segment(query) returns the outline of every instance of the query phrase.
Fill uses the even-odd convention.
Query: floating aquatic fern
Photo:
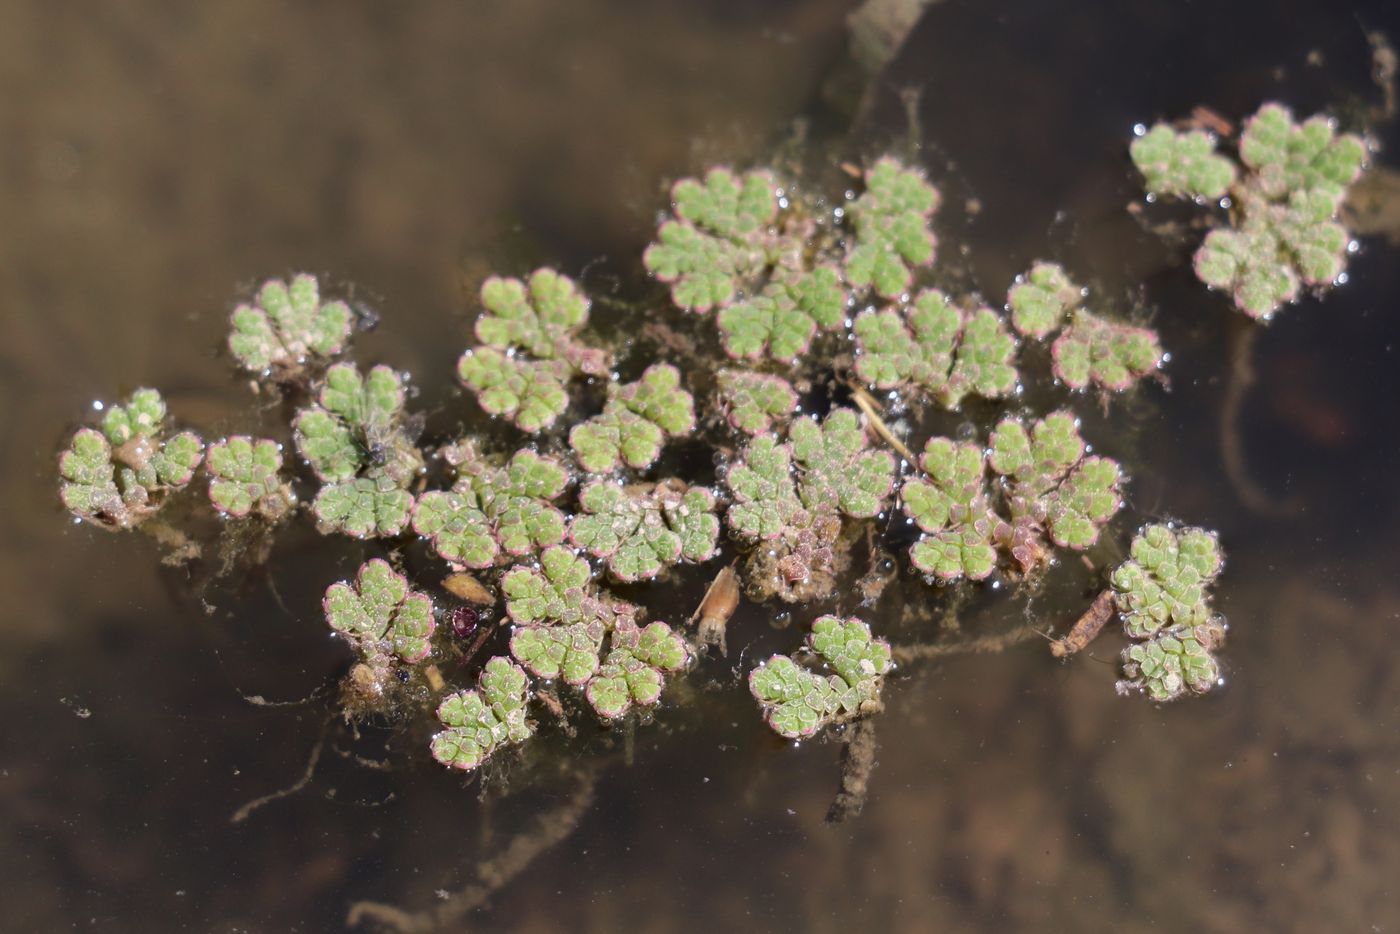
[[[1223,560],[1215,535],[1198,528],[1175,528],[1154,523],[1141,530],[1131,545],[1131,558],[1113,571],[1112,582],[1125,633],[1136,642],[1123,651],[1124,679],[1118,683],[1121,691],[1140,690],[1156,701],[1170,701],[1187,692],[1206,693],[1219,682],[1219,665],[1213,654],[1224,642],[1225,627],[1209,606],[1209,589],[1222,568]]]
[[[843,619],[827,615],[816,620],[806,642],[809,651],[831,670],[831,674],[819,674],[785,654],[773,656],[749,673],[749,687],[773,730],[783,736],[796,739],[812,735],[824,728],[876,712],[880,709],[880,693],[884,677],[891,668],[890,648],[885,641],[873,637],[867,624],[855,618]]]
[[[292,422],[293,443],[318,485],[309,509],[320,531],[383,539],[395,563],[447,562],[452,593],[469,593],[476,622],[500,593],[509,627],[510,657],[492,657],[470,691],[453,688],[459,675],[427,658],[470,659],[493,629],[455,622],[438,632],[432,600],[380,557],[325,591],[324,617],[362,656],[346,680],[345,708],[354,715],[438,703],[434,758],[466,771],[534,733],[528,710],[534,681],[562,681],[607,724],[658,703],[667,681],[693,664],[697,654],[681,632],[605,589],[605,576],[643,603],[685,565],[707,562],[731,541],[745,554],[719,574],[728,596],[698,613],[707,642],[739,604],[738,575],[750,600],[810,601],[830,598],[867,543],[872,569],[888,529],[899,466],[886,444],[913,460],[900,437],[920,429],[925,399],[953,409],[972,397],[1004,401],[1038,376],[1017,365],[1018,339],[1049,342],[1054,376],[1071,388],[1121,389],[1161,365],[1157,335],[1088,310],[1086,294],[1057,264],[1038,263],[1010,289],[1005,313],[928,288],[939,194],[917,168],[889,158],[876,161],[840,208],[764,169],[741,173],[721,168],[674,186],[672,211],[643,260],[682,310],[718,313],[700,325],[719,350],[701,345],[680,366],[653,360],[634,382],[618,383],[609,371],[631,344],[586,344],[589,301],[575,281],[547,267],[523,279],[491,277],[482,285],[474,345],[458,361],[458,375],[484,410],[540,437],[499,457],[474,434],[436,450],[453,483],[437,489],[418,444],[421,422],[405,412],[405,378],[386,366],[326,365],[346,348],[354,318],[344,302],[322,301],[313,276],[267,282],[255,303],[235,310],[229,344],[241,367],[311,394]],[[1048,566],[1055,549],[1089,550],[1122,506],[1123,475],[1118,463],[1088,451],[1072,413],[1062,410],[1038,420],[1001,417],[987,444],[930,436],[896,500],[917,531],[909,564],[931,578],[985,580],[1001,567],[1023,578]],[[1337,271],[1336,206],[1360,159],[1355,142],[1266,107],[1241,137],[1239,171],[1192,134],[1148,133],[1133,152],[1158,194],[1209,196],[1227,186],[1243,222],[1211,234],[1196,261],[1211,278],[1226,280],[1254,308]],[[160,394],[146,389],[107,411],[101,429],[80,429],[59,461],[61,498],[75,516],[111,527],[133,527],[152,515],[205,464],[211,506],[223,516],[285,517],[297,500],[277,439],[233,435],[205,449],[193,433],[170,434]],[[1132,559],[1113,572],[1114,600],[1130,638],[1121,686],[1163,701],[1217,682],[1223,625],[1209,609],[1207,589],[1219,571],[1219,550],[1208,533],[1151,526],[1134,540]],[[774,656],[750,672],[749,685],[771,727],[796,738],[876,712],[892,651],[863,621],[822,615],[798,653]],[[602,413],[550,432],[570,406],[569,388],[583,376],[608,379]],[[665,322],[662,308],[638,345],[687,346],[694,338]],[[617,471],[652,469],[668,440],[687,438],[666,460],[682,477],[619,479]],[[904,407],[886,423],[860,381]],[[538,699],[561,721],[569,712],[542,683]],[[1269,250],[1292,264],[1281,275],[1270,263]],[[409,523],[427,544],[415,545],[403,534]],[[852,393],[863,414],[841,405]]]
[[[1338,217],[1347,188],[1360,176],[1366,158],[1366,146],[1358,136],[1337,133],[1334,122],[1319,115],[1298,124],[1287,107],[1268,102],[1246,121],[1238,141],[1239,168],[1215,151],[1217,140],[1199,131],[1179,132],[1160,124],[1142,133],[1129,149],[1150,190],[1166,195],[1214,200],[1229,189],[1231,226],[1210,231],[1195,256],[1195,274],[1207,285],[1229,292],[1236,306],[1255,319],[1266,320],[1279,308],[1296,300],[1305,285],[1325,290],[1344,272],[1349,238]]]
[[[81,429],[74,436],[59,460],[60,494],[66,508],[77,518],[112,528],[133,528],[159,512],[171,493],[188,485],[204,456],[204,445],[199,436],[189,431],[170,434],[166,422],[167,408],[158,390],[138,389],[124,405],[107,406],[101,430]]]

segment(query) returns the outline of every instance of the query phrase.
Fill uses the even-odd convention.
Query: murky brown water
[[[744,163],[789,136],[841,54],[846,3],[582,3],[371,5],[76,6],[14,1],[0,9],[0,466],[1,700],[9,715],[0,743],[0,866],[7,930],[336,930],[359,898],[426,908],[475,879],[477,863],[574,793],[580,763],[603,763],[579,827],[466,919],[482,929],[1071,930],[1400,930],[1400,581],[1400,434],[1392,408],[1400,390],[1400,262],[1383,240],[1366,240],[1347,287],[1254,333],[1196,285],[1175,254],[1122,211],[1137,194],[1122,150],[1132,123],[1208,105],[1235,115],[1277,95],[1304,112],[1331,105],[1351,114],[1376,101],[1363,29],[1387,28],[1379,2],[1356,14],[1303,5],[1050,14],[1035,4],[945,3],[932,10],[888,72],[851,145],[867,153],[905,139],[899,88],[918,88],[924,163],[951,197],[939,227],[947,245],[968,244],[967,281],[992,296],[1039,255],[1064,260],[1100,293],[1148,305],[1174,358],[1170,382],[1085,423],[1098,448],[1131,464],[1131,508],[1116,530],[1162,514],[1220,529],[1230,559],[1218,601],[1232,623],[1227,691],[1162,709],[1113,696],[1113,669],[1086,658],[1061,666],[1037,644],[917,669],[889,685],[872,796],[860,820],[833,829],[822,822],[837,783],[837,744],[784,745],[767,735],[738,679],[756,656],[797,642],[751,606],[734,619],[730,645],[752,642],[746,660],[704,664],[623,759],[621,736],[548,737],[486,796],[427,760],[419,733],[324,731],[325,703],[259,708],[239,694],[294,700],[325,686],[346,663],[320,619],[315,595],[359,560],[355,546],[310,549],[314,535],[288,535],[272,584],[259,577],[223,589],[209,614],[145,538],[108,536],[68,524],[53,493],[53,454],[91,401],[157,383],[182,418],[211,432],[252,427],[217,350],[235,293],[267,275],[312,268],[353,286],[385,319],[357,355],[409,368],[424,386],[420,404],[452,426],[451,364],[467,339],[465,285],[494,263],[556,262],[600,292],[633,277],[666,181],[716,160]],[[1240,344],[1249,340],[1256,381],[1240,395],[1239,440],[1252,494],[1225,473],[1221,421]],[[230,823],[240,805],[296,781],[323,734],[323,752],[307,788]],[[1022,612],[1023,601],[990,597],[967,608],[962,625],[989,628]],[[888,594],[886,607],[946,598],[910,580]],[[1064,621],[1058,595],[1031,601],[1047,626]]]

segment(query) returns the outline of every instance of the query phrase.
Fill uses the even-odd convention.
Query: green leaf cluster
[[[734,369],[722,369],[717,376],[720,406],[732,427],[747,435],[758,435],[787,424],[798,405],[798,396],[790,383],[781,377]]]
[[[1199,528],[1179,528],[1153,523],[1140,530],[1131,546],[1131,557],[1112,573],[1112,585],[1126,635],[1137,641],[1123,652],[1124,679],[1119,686],[1121,690],[1140,690],[1156,701],[1167,702],[1188,691],[1199,694],[1210,691],[1219,680],[1219,666],[1213,654],[1224,642],[1224,626],[1211,610],[1209,589],[1224,565],[1216,535]]]
[[[107,407],[100,431],[88,428],[78,430],[59,459],[60,495],[65,507],[76,517],[109,528],[133,528],[159,511],[170,493],[188,485],[204,456],[204,442],[191,431],[169,435],[166,424],[166,406],[158,391],[144,388],[135,391],[126,404]]]
[[[719,312],[717,321],[725,351],[733,358],[769,358],[781,361],[792,361],[807,351],[818,329],[828,331],[839,328],[844,320],[847,297],[838,271],[833,266],[819,266],[808,272],[785,271],[772,279],[756,297],[729,305]]]
[[[768,267],[772,240],[769,228],[778,213],[778,188],[772,174],[760,170],[739,175],[724,167],[711,169],[702,181],[687,178],[674,185],[671,196],[676,217],[661,224],[657,239],[643,254],[643,264],[658,280],[669,285],[675,305],[697,313],[729,305],[744,288]]]
[[[750,554],[751,579],[773,581],[757,590],[761,593],[771,592],[787,600],[815,599],[828,589],[833,561],[832,548],[842,528],[842,517],[872,518],[887,506],[896,466],[889,452],[870,448],[864,428],[854,410],[834,409],[821,423],[809,416],[797,419],[789,428],[786,444],[769,434],[753,437],[724,475],[732,500],[725,516],[733,535],[751,545],[763,544]]]
[[[618,627],[612,634],[609,653],[596,673],[586,684],[585,697],[598,715],[608,721],[620,718],[634,706],[648,707],[657,704],[663,689],[666,675],[683,669],[689,662],[690,654],[684,639],[673,631],[667,623],[657,621],[641,629],[633,624]]]
[[[749,685],[771,728],[782,736],[795,739],[808,737],[833,724],[846,722],[880,709],[879,696],[885,674],[893,667],[889,647],[885,640],[873,638],[868,625],[856,618],[843,619],[826,614],[817,620],[807,638],[809,651],[832,672],[823,675],[785,655],[775,655],[750,672]]]
[[[614,577],[627,582],[648,579],[680,561],[703,563],[715,554],[719,525],[713,492],[703,487],[688,487],[680,481],[670,480],[659,483],[622,487],[606,481],[596,481],[583,488],[579,500],[582,511],[571,520],[569,531],[572,542],[592,555],[605,560]]]
[[[401,377],[388,367],[376,366],[364,377],[353,364],[337,364],[328,370],[319,391],[316,403],[299,411],[293,423],[296,447],[323,484],[311,508],[320,527],[360,538],[397,535],[405,528],[412,512],[413,498],[406,488],[417,476],[423,461],[403,422],[404,392]]]
[[[561,542],[565,533],[565,518],[554,503],[568,485],[568,474],[559,462],[528,449],[517,450],[506,465],[496,468],[482,458],[469,441],[448,449],[445,454],[455,466],[459,477],[451,490],[426,492],[419,496],[413,512],[413,529],[431,540],[438,554],[455,565],[477,568],[490,567],[503,557],[518,557]]]
[[[294,276],[290,283],[271,278],[260,288],[256,304],[240,304],[233,310],[228,345],[233,355],[243,369],[261,376],[273,375],[282,381],[300,376],[310,362],[327,360],[343,351],[352,331],[353,317],[350,308],[342,301],[322,302],[316,277],[305,273]]]
[[[1037,262],[1027,274],[1019,277],[1007,296],[1014,326],[1021,334],[1040,340],[1064,328],[1051,347],[1055,377],[1071,389],[1082,390],[1093,384],[1110,391],[1122,391],[1161,366],[1163,355],[1157,335],[1153,330],[1109,321],[1082,308],[1085,290],[1074,284],[1059,264]]]
[[[483,345],[466,351],[458,362],[458,378],[476,394],[478,402],[486,412],[509,419],[523,431],[534,433],[551,426],[568,406],[567,382],[576,374],[605,375],[612,361],[606,352],[581,342],[576,335],[587,324],[589,303],[572,279],[546,267],[536,270],[525,283],[518,279],[492,276],[483,283],[480,294],[484,311],[475,324],[475,334]]]
[[[323,602],[324,613],[331,628],[345,636],[366,656],[393,654],[407,663],[419,662],[429,654],[435,625],[432,602],[427,595],[410,590],[406,578],[396,572],[382,559],[372,559],[361,566],[353,583],[337,582],[327,589]]]
[[[1143,175],[1147,191],[1157,195],[1216,201],[1223,197],[1234,183],[1236,175],[1235,167],[1229,159],[1217,153],[1215,137],[1202,130],[1177,131],[1165,124],[1157,124],[1133,141],[1130,147],[1131,159]]]
[[[905,512],[924,533],[911,548],[911,560],[917,568],[942,580],[987,578],[996,567],[998,552],[1005,551],[1025,574],[1047,561],[1051,545],[1080,551],[1094,545],[1103,526],[1121,508],[1121,469],[1115,461],[1097,456],[1088,457],[1073,415],[1057,411],[1027,428],[1020,420],[1005,418],[992,433],[990,453],[975,444],[934,437],[927,442],[920,463],[923,475],[906,480],[901,497]],[[996,487],[1002,511],[993,506],[987,467],[1002,480]]]
[[[885,298],[896,299],[907,291],[912,283],[913,269],[933,263],[936,240],[930,229],[930,218],[939,205],[939,193],[918,172],[903,165],[897,160],[888,157],[880,160],[865,173],[865,190],[847,209],[855,233],[845,261],[846,281],[858,288],[869,287]]]
[[[956,308],[940,290],[925,290],[903,309],[866,310],[853,323],[857,346],[856,371],[864,380],[880,388],[912,388],[935,398],[946,407],[955,408],[969,393],[990,398],[1002,398],[1014,392],[1018,377],[1013,361],[1017,344],[999,315],[985,307],[968,313]]]
[[[236,518],[254,513],[267,520],[276,521],[285,515],[295,502],[290,486],[282,475],[283,457],[281,445],[271,439],[255,439],[245,436],[234,436],[210,444],[207,453],[210,501],[221,514]]]
[[[490,659],[484,667],[475,690],[456,692],[444,698],[437,710],[438,719],[445,728],[431,739],[431,748],[434,758],[443,765],[469,771],[476,768],[500,748],[521,743],[533,734],[533,725],[527,718],[528,680],[524,671],[504,657],[497,656]]]
[[[607,473],[623,464],[635,469],[645,469],[655,462],[667,437],[676,437],[690,432],[695,424],[694,402],[691,394],[680,387],[681,378],[678,369],[668,364],[652,364],[636,382],[619,387],[610,385],[610,398],[601,414],[575,426],[571,431],[569,441],[581,466],[590,473]]]
[[[1242,171],[1237,176],[1230,166],[1231,226],[1210,232],[1196,253],[1193,264],[1198,278],[1209,286],[1229,292],[1236,306],[1255,319],[1267,320],[1278,308],[1295,300],[1304,286],[1326,287],[1335,282],[1344,270],[1350,240],[1338,217],[1348,187],[1360,176],[1367,153],[1361,138],[1336,132],[1335,122],[1318,115],[1298,124],[1287,107],[1268,102],[1246,121],[1237,146]],[[1160,125],[1133,144],[1133,156],[1152,187],[1168,194],[1202,193],[1211,197],[1227,174],[1220,164],[1228,161],[1212,152],[1215,142],[1203,133],[1177,134]],[[1163,169],[1162,156],[1170,150],[1175,161]],[[1200,187],[1208,175],[1210,190]]]

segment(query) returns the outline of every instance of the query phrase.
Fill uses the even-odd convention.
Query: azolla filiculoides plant
[[[1211,229],[1194,255],[1194,269],[1199,280],[1230,295],[1236,307],[1253,318],[1266,321],[1280,308],[1297,300],[1304,285],[1322,292],[1342,279],[1352,242],[1339,217],[1348,190],[1365,168],[1367,148],[1360,136],[1337,132],[1336,122],[1319,114],[1299,123],[1289,108],[1271,101],[1246,120],[1238,136],[1223,140],[1204,128],[1164,124],[1138,127],[1129,151],[1151,197],[1187,199],[1201,204],[1220,203],[1228,212],[1228,224]]]
[[[357,655],[342,695],[350,714],[437,712],[431,755],[447,766],[472,771],[548,726],[582,709],[604,725],[650,719],[666,703],[668,687],[732,636],[741,602],[814,606],[802,645],[751,668],[747,683],[769,727],[786,738],[804,738],[876,713],[897,653],[867,620],[822,611],[853,596],[878,609],[875,554],[933,585],[1032,587],[1074,555],[1108,583],[1089,613],[1054,649],[1063,658],[1081,649],[1116,614],[1128,640],[1119,688],[1163,703],[1216,685],[1225,625],[1210,609],[1208,591],[1223,567],[1216,535],[1199,529],[1149,524],[1131,541],[1131,557],[1110,573],[1099,563],[1130,489],[1110,436],[1093,439],[1070,406],[1087,395],[1106,410],[1120,394],[1149,392],[1168,358],[1156,333],[1105,295],[1090,296],[1061,265],[1038,260],[1009,286],[1003,308],[952,290],[935,265],[938,192],[919,168],[886,156],[843,176],[835,199],[821,195],[822,183],[770,169],[716,169],[679,183],[641,264],[661,286],[636,302],[652,320],[619,341],[590,333],[590,301],[582,285],[551,267],[482,282],[472,344],[456,359],[467,429],[450,438],[423,434],[424,418],[408,412],[407,376],[387,366],[334,361],[347,350],[355,316],[307,275],[271,280],[233,312],[229,347],[240,371],[279,388],[293,417],[281,433],[232,435],[206,448],[194,433],[174,431],[159,393],[145,389],[74,435],[59,464],[61,499],[74,517],[108,529],[135,529],[171,503],[204,465],[209,496],[189,501],[222,519],[271,524],[300,517],[374,548],[352,576],[325,591],[323,618]],[[1198,273],[1261,318],[1296,295],[1300,284],[1337,280],[1346,244],[1334,212],[1365,157],[1359,141],[1316,119],[1297,126],[1284,108],[1268,104],[1245,126],[1232,160],[1205,131],[1156,126],[1133,143],[1132,157],[1157,195],[1231,201],[1232,227],[1211,232],[1196,259]],[[676,586],[713,581],[689,628],[671,623]],[[685,359],[655,355],[652,333],[669,330]],[[955,437],[924,429],[952,412],[965,424]],[[872,569],[856,588],[857,543],[867,543]],[[1032,412],[1024,399],[1054,400]]]

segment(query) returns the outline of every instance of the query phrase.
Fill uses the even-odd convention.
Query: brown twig
[[[892,432],[879,413],[877,403],[864,387],[856,385],[852,387],[852,399],[869,420],[872,429],[906,461],[911,465],[917,465],[918,459],[902,441]]]
[[[1062,658],[1080,651],[1093,641],[1112,617],[1114,612],[1114,595],[1112,590],[1106,589],[1098,595],[1087,609],[1064,636],[1051,642],[1050,651],[1056,657]]]

